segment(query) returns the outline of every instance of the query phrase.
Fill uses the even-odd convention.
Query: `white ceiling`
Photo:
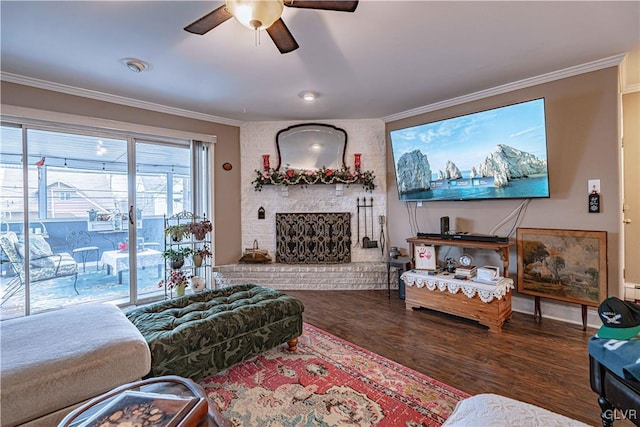
[[[90,94],[126,103],[135,100],[182,110],[225,123],[265,120],[307,120],[383,118],[461,96],[640,49],[640,1],[539,2],[535,1],[361,1],[354,13],[285,8],[283,19],[301,48],[282,56],[264,32],[259,46],[255,46],[253,32],[231,19],[203,36],[188,34],[183,27],[221,5],[223,1],[1,1],[1,68],[3,80],[55,88],[72,93]],[[147,71],[135,75],[122,64],[123,58],[139,58],[151,64]],[[315,90],[321,95],[314,104],[305,103],[296,95],[303,90]]]

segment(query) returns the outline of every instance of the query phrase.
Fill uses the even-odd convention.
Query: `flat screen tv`
[[[527,198],[549,198],[549,180],[547,162],[547,146],[544,97],[528,101],[416,126],[390,131],[390,137],[399,197],[401,201],[431,201]]]

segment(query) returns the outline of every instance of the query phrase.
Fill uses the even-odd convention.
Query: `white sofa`
[[[140,379],[150,371],[151,359],[149,348],[143,336],[118,307],[108,304],[93,303],[0,322],[0,370],[1,374],[0,407],[2,426],[54,426],[69,412],[86,401],[125,383]]]

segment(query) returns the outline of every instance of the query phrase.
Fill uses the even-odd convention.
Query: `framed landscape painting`
[[[517,289],[519,293],[559,300],[590,306],[598,306],[607,295],[607,235],[605,231],[593,231],[527,228],[517,228],[517,250],[518,266]]]

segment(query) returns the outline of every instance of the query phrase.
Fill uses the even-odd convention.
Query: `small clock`
[[[470,255],[464,254],[459,257],[459,261],[460,265],[465,266],[465,267],[468,266],[472,265],[473,261],[472,257]]]

